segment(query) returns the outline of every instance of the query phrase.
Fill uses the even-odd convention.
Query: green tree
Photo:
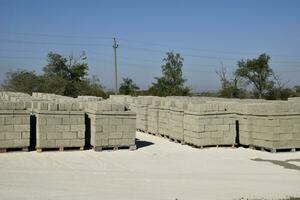
[[[120,94],[129,95],[136,95],[137,91],[138,89],[139,91],[139,88],[133,80],[129,78],[123,78],[123,81],[120,86],[119,91]]]
[[[86,57],[82,56],[78,58],[73,57],[75,56],[70,56],[67,58],[61,55],[56,53],[50,52],[47,57],[48,64],[43,68],[44,74],[44,78],[47,82],[46,90],[58,94],[63,94],[61,95],[71,96],[75,97],[80,94],[79,87],[85,79],[87,75],[88,69],[88,65],[84,62]]]
[[[286,84],[281,81],[280,77],[274,74],[273,76],[274,82],[275,83],[273,87],[268,91],[266,95],[266,99],[273,100],[286,100],[290,97],[298,96],[296,95],[296,91],[292,89],[285,86]]]
[[[205,91],[201,92],[201,93],[196,95],[196,96],[211,97],[218,97],[218,93],[214,91]]]
[[[51,77],[55,76],[59,76],[67,80],[75,81],[79,81],[85,78],[87,74],[88,70],[88,64],[84,62],[86,58],[83,55],[78,58],[76,58],[72,55],[67,58],[62,56],[62,55],[55,53],[52,52],[48,53],[47,58],[48,64],[44,67],[43,71],[45,76],[49,76]]]
[[[96,76],[92,76],[92,78],[87,78],[80,82],[77,82],[76,88],[78,88],[78,95],[85,95],[100,96],[104,98],[108,97],[107,96],[102,85],[101,85],[100,81]]]
[[[183,61],[184,59],[178,53],[174,54],[173,52],[168,52],[166,53],[167,57],[162,60],[165,62],[162,66],[162,72],[163,76],[161,77],[155,77],[156,81],[156,83],[152,83],[152,85],[149,89],[149,93],[153,95],[160,96],[185,96],[190,94],[190,88],[184,86],[185,80],[182,73]]]
[[[294,90],[296,94],[295,95],[299,97],[300,97],[300,86],[298,85],[294,87]]]
[[[42,80],[41,76],[36,75],[34,71],[20,70],[19,70],[12,72],[8,72],[6,76],[6,79],[2,85],[2,88],[7,91],[21,92],[26,93],[32,94],[32,92],[36,92],[41,90]]]
[[[273,71],[270,67],[269,64],[270,56],[269,56],[265,54],[261,54],[258,58],[252,59],[247,59],[246,61],[242,60],[238,62],[238,67],[236,71],[236,75],[246,80],[248,84],[252,84],[254,86],[255,92],[258,96],[258,98],[263,98],[268,91],[273,88],[274,82],[270,79],[273,75]]]
[[[227,72],[225,68],[222,65],[222,68],[218,71],[216,71],[216,72],[220,79],[221,83],[221,88],[218,92],[220,97],[233,98],[245,98],[246,92],[244,89],[238,87],[239,82],[240,80],[240,78],[235,72],[233,78],[229,79],[227,76]]]
[[[106,95],[100,82],[94,75],[91,79],[87,78],[88,66],[85,62],[85,57],[81,56],[79,58],[75,58],[71,56],[67,58],[59,54],[50,52],[47,56],[48,63],[43,69],[43,75],[37,75],[32,71],[20,70],[13,72],[8,73],[6,79],[2,85],[2,89],[12,91],[29,93],[36,92],[43,92],[76,97],[76,96],[81,95],[90,95],[106,97]]]

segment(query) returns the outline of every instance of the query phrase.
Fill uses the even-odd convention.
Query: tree
[[[137,90],[139,90],[139,87],[135,84],[133,80],[129,78],[123,78],[123,81],[120,86],[119,91],[120,94],[129,95],[136,95]]]
[[[296,94],[294,95],[300,97],[300,86],[298,85],[294,87],[294,90]]]
[[[36,92],[41,90],[42,80],[40,76],[36,75],[34,71],[20,70],[18,70],[14,72],[8,72],[6,76],[6,79],[2,85],[2,88],[5,90],[10,91],[27,93],[32,94],[32,92]]]
[[[296,96],[296,90],[294,90],[285,86],[289,82],[283,83],[281,80],[279,76],[274,74],[273,77],[274,82],[274,86],[268,91],[266,95],[266,99],[271,100],[286,100],[290,97],[292,97]]]
[[[76,58],[72,55],[67,58],[62,56],[62,55],[55,53],[52,52],[48,53],[47,58],[48,64],[43,69],[45,77],[46,76],[51,76],[49,77],[55,76],[59,76],[65,79],[73,81],[79,81],[83,79],[87,75],[88,67],[87,63],[84,62],[86,58],[82,55],[78,58]]]
[[[233,77],[234,78],[229,79],[227,76],[227,72],[225,68],[222,65],[222,68],[218,71],[216,71],[217,74],[220,78],[221,84],[221,88],[219,91],[219,96],[223,97],[232,98],[245,98],[245,94],[246,92],[242,89],[238,87],[239,81],[240,81],[240,77],[236,74],[234,72]]]
[[[92,76],[92,78],[87,78],[80,82],[77,82],[76,88],[78,88],[78,95],[85,95],[100,96],[104,98],[108,97],[107,96],[102,85],[101,85],[100,81],[96,76]]]
[[[247,59],[246,61],[242,60],[238,62],[238,68],[235,73],[242,78],[246,80],[248,84],[252,84],[254,87],[255,91],[258,95],[258,98],[263,98],[264,96],[267,92],[269,90],[273,87],[274,83],[270,78],[272,77],[273,73],[273,72],[269,65],[270,56],[269,56],[265,54],[261,54],[257,59]]]
[[[155,77],[156,81],[156,83],[152,83],[152,85],[149,89],[149,93],[153,95],[160,96],[184,96],[189,95],[190,91],[190,88],[184,86],[185,80],[182,75],[183,60],[184,60],[178,53],[174,54],[173,52],[168,52],[166,53],[167,57],[162,60],[165,62],[162,66],[162,72],[163,76],[161,77]]]
[[[76,59],[73,55],[66,58],[61,55],[56,53],[50,52],[47,57],[48,64],[43,68],[44,74],[44,79],[47,80],[47,90],[57,94],[61,94],[63,95],[76,97],[80,93],[78,87],[82,81],[86,78],[88,69],[88,65],[84,62],[86,57],[82,56]]]
[[[88,66],[85,62],[85,57],[81,56],[78,58],[74,58],[72,55],[67,58],[59,54],[50,52],[47,56],[48,63],[43,69],[43,75],[37,75],[32,71],[20,70],[13,72],[8,73],[6,79],[2,85],[2,89],[6,90],[19,92],[23,92],[31,94],[33,92],[43,92],[69,96],[75,97],[79,95],[90,95],[106,97],[106,95],[100,82],[94,75],[91,79],[87,78]]]
[[[196,96],[211,97],[218,97],[218,93],[213,91],[205,91],[201,92],[201,93],[196,95]]]

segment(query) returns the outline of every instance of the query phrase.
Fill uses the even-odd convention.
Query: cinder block
[[[62,133],[60,132],[48,132],[42,135],[46,135],[46,138],[40,138],[42,139],[53,140],[62,139]]]
[[[5,137],[6,133],[4,132],[0,132],[0,140],[5,140]]]
[[[85,145],[85,141],[81,139],[74,139],[70,140],[70,146],[73,147],[83,147]]]
[[[27,125],[14,125],[14,131],[19,132],[26,131],[30,131],[30,124],[25,124]]]
[[[3,124],[8,125],[13,125],[14,123],[14,119],[12,115],[11,116],[7,116],[5,119],[5,123]]]
[[[62,139],[76,139],[77,137],[77,132],[63,132],[62,135]]]
[[[85,137],[85,132],[83,131],[78,131],[77,134],[77,138],[82,139],[86,138]]]
[[[25,131],[27,132],[22,132],[22,134],[21,138],[24,139],[30,139],[30,131]]]
[[[17,139],[21,140],[21,134],[22,136],[21,132],[6,132],[5,138],[8,140],[13,140]]]
[[[71,144],[70,140],[66,140],[68,139],[64,140],[56,140],[56,147],[70,147],[71,145]]]

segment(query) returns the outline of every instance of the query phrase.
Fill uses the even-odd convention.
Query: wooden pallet
[[[112,151],[110,150],[116,151],[122,149],[130,149],[128,150],[132,151],[137,149],[136,145],[132,145],[130,146],[110,146],[100,147],[102,146],[93,147],[94,151],[100,152],[103,151]]]
[[[64,147],[48,148],[36,148],[37,153],[38,152],[49,151],[58,151],[56,150],[60,151],[73,150],[78,150],[83,151],[84,149],[83,145],[82,147]]]
[[[169,139],[169,136],[164,134],[160,134],[161,136],[162,137],[168,139]]]
[[[166,135],[165,135],[158,133],[157,132],[157,136],[161,137],[162,138],[166,138]]]
[[[182,140],[180,140],[172,138],[169,137],[169,139],[168,137],[169,141],[182,144],[182,145],[187,144]]]
[[[251,149],[270,152],[272,153],[283,152],[296,152],[298,150],[300,150],[300,149],[294,148],[270,148],[264,147],[253,145],[251,145],[247,146]]]
[[[16,148],[0,148],[0,153],[13,152],[17,151],[28,152],[29,151],[29,147],[20,147]]]
[[[161,136],[157,133],[147,132],[149,134],[155,136]]]
[[[236,144],[227,145],[229,144],[223,145],[201,145],[201,146],[188,143],[186,144],[192,147],[200,149],[209,148],[220,148],[218,147],[223,148],[235,148],[236,146]]]
[[[143,130],[139,129],[136,130],[139,132],[147,133]]]

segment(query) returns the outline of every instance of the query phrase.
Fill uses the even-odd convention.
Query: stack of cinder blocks
[[[176,142],[184,143],[184,110],[186,110],[188,105],[187,101],[181,100],[174,100],[176,101],[172,101],[172,102],[169,109],[169,114],[168,131],[167,135]]]
[[[91,127],[91,144],[96,151],[100,151],[103,149],[110,148],[117,149],[123,147],[128,148],[131,150],[136,150],[135,140],[136,132],[136,115],[134,112],[126,110],[124,105],[110,100],[105,101],[89,103],[89,107],[86,111],[90,119]]]
[[[155,98],[154,100],[153,98],[152,104],[148,106],[148,113],[147,111],[148,116],[147,120],[148,128],[148,132],[152,134],[159,134],[159,111],[161,103],[161,98]]]
[[[62,150],[69,147],[78,147],[83,150],[85,143],[85,128],[84,111],[80,110],[78,102],[73,101],[73,102],[58,103],[56,102],[39,102],[37,108],[33,110],[36,117],[36,147],[38,151],[42,151],[42,149],[54,148],[58,148]]]
[[[32,97],[28,94],[17,92],[0,92],[1,99],[4,100],[12,102],[16,102],[22,100],[24,98]]]
[[[80,109],[83,110],[87,109],[88,107],[89,102],[97,102],[103,100],[102,97],[88,96],[78,96],[76,99],[76,100],[79,104],[80,105]]]
[[[175,101],[170,99],[165,98],[161,100],[161,102],[158,115],[159,120],[158,124],[158,128],[159,134],[165,137],[169,137],[169,120],[170,116],[169,113],[171,104]]]
[[[200,147],[207,146],[230,145],[234,145],[236,138],[236,118],[235,114],[231,112],[226,109],[226,104],[222,103],[212,102],[205,103],[190,103],[184,113],[184,139],[186,143],[196,146]]]
[[[129,95],[110,95],[110,99],[114,101],[125,105],[126,109],[129,109],[133,111],[134,110],[132,106],[134,103],[134,99],[136,99],[136,97],[133,97]]]
[[[152,102],[153,97],[149,96],[144,96],[146,97],[138,97],[136,101],[135,102],[136,121],[136,128],[139,130],[146,132],[148,131],[148,108],[149,106]]]
[[[58,95],[50,93],[32,93],[32,97],[45,100],[52,101],[65,100],[63,101],[67,100],[70,101],[74,100],[74,98],[60,95]]]
[[[253,103],[244,105],[243,111],[240,115],[239,120],[240,124],[239,128],[240,134],[240,144],[247,145],[255,147],[260,147],[274,152],[281,149],[290,149],[293,151],[300,147],[300,102],[286,102]]]
[[[30,113],[25,108],[24,103],[20,102],[0,101],[0,151],[5,153],[7,149],[14,148],[21,148],[25,151],[27,151],[30,144]]]
[[[90,96],[79,96],[78,95],[77,100],[82,101],[100,101],[104,99],[102,97]]]
[[[295,102],[300,102],[300,97],[291,97],[293,98],[288,98],[288,101],[292,102],[297,101]]]

